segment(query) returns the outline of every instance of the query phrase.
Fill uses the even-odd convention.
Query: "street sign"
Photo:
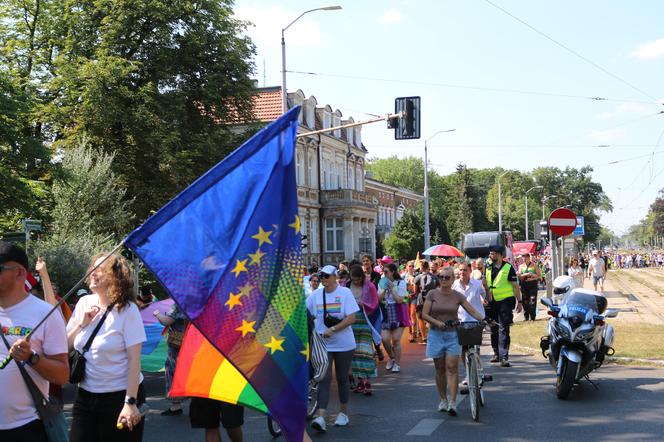
[[[0,240],[10,242],[24,247],[26,240],[26,236],[25,232],[9,232],[5,233],[0,233]]]
[[[572,236],[577,237],[586,235],[585,234],[584,217],[582,216],[578,216],[576,217],[577,221],[577,225],[575,229],[572,234]]]
[[[576,215],[572,210],[565,208],[559,208],[550,213],[549,220],[549,227],[552,233],[558,236],[566,236],[573,233],[577,225],[577,220]]]
[[[33,231],[41,232],[42,230],[42,221],[38,220],[24,219],[23,222],[24,231],[26,232]]]

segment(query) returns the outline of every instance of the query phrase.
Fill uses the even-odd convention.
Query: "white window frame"
[[[297,152],[296,155],[296,184],[299,186],[303,186],[304,184],[305,175],[304,170],[304,164],[303,153],[301,152]]]
[[[362,169],[360,165],[356,165],[356,184],[355,188],[359,191],[363,191],[363,182]]]
[[[315,153],[314,151],[309,151],[308,162],[309,171],[308,169],[309,181],[309,188],[313,188],[317,187],[317,173]]]
[[[343,218],[325,218],[325,252],[344,252],[343,235]]]
[[[331,124],[332,120],[332,116],[329,112],[325,111],[323,113],[323,128],[326,129],[332,127]]]
[[[340,117],[334,115],[332,120],[333,122],[333,127],[337,127],[341,125],[341,121]],[[338,138],[342,137],[341,136],[341,129],[337,129],[333,131],[334,136]]]
[[[355,167],[351,164],[349,168],[349,173],[350,175],[348,181],[348,188],[352,190],[355,189]]]
[[[353,141],[354,139],[353,134],[354,136],[354,128],[351,127],[346,129],[347,142],[351,145],[354,145]]]

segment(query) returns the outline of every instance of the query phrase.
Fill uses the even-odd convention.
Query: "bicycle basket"
[[[484,327],[476,323],[471,324],[461,324],[457,327],[457,331],[458,341],[460,345],[465,346],[482,345],[482,338]]]

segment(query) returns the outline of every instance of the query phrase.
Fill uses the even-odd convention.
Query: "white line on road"
[[[405,436],[430,436],[446,419],[434,419],[426,418],[420,420]],[[459,406],[467,396],[463,395],[464,396],[458,396],[456,402],[458,410]]]

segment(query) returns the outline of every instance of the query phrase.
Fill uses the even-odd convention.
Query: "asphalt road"
[[[479,424],[472,421],[467,398],[461,395],[456,418],[437,411],[438,397],[433,376],[433,362],[424,358],[424,346],[409,343],[405,339],[401,374],[386,374],[382,365],[379,377],[373,382],[375,393],[369,397],[352,394],[350,405],[350,426],[343,428],[333,428],[331,414],[327,433],[322,435],[312,434],[313,440],[356,441],[416,441],[431,438],[443,440],[548,441],[621,441],[662,440],[664,433],[664,369],[610,365],[603,367],[592,376],[597,388],[584,381],[572,393],[569,400],[561,401],[554,396],[554,371],[543,358],[515,353],[511,356],[512,368],[501,368],[489,363],[487,357],[482,357],[486,372],[493,375],[494,381],[485,386],[487,404],[481,411]],[[204,441],[203,431],[190,429],[186,404],[184,415],[175,417],[162,417],[158,413],[168,406],[163,397],[163,380],[160,374],[146,374],[149,408],[144,441]],[[267,429],[265,416],[247,409],[244,428],[245,441],[268,441],[272,439]],[[337,410],[337,402],[331,402],[330,411]],[[68,387],[66,396],[71,398],[73,391]],[[223,440],[229,440],[223,432]]]

